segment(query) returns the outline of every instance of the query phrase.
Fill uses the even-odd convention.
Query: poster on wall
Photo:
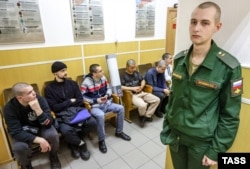
[[[102,4],[102,0],[70,0],[71,4],[71,10],[72,20],[74,39],[76,41],[85,41],[100,40],[104,40],[104,28]]]
[[[145,37],[154,36],[155,20],[155,0],[136,0],[136,37]]]
[[[0,44],[20,43],[45,42],[42,24],[40,14],[38,0],[0,0]]]

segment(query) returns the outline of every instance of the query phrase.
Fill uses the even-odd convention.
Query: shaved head
[[[136,63],[133,59],[129,59],[126,64],[127,67],[134,65],[136,65]]]
[[[216,24],[217,23],[220,21],[221,15],[221,9],[220,8],[216,3],[208,1],[208,2],[201,3],[197,8],[203,9],[212,7],[215,8],[216,12],[215,17]]]
[[[30,84],[22,82],[21,82],[14,84],[12,88],[12,92],[14,96],[22,96],[23,92],[23,89],[29,86],[30,86]]]

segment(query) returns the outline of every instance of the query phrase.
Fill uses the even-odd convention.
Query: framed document
[[[0,0],[0,44],[19,43],[43,42],[44,42],[44,37],[42,24],[40,14],[38,0]]]
[[[155,22],[155,0],[135,0],[136,2],[136,37],[145,37],[154,36]]]
[[[102,4],[102,0],[70,0],[71,4],[71,10],[72,22],[74,38],[75,41],[83,41],[100,40],[104,40],[104,28],[103,15]]]

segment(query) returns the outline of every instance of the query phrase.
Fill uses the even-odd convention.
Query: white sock
[[[82,139],[79,145],[80,146],[84,145],[85,143]]]

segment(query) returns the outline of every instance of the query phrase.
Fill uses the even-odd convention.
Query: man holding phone
[[[90,72],[84,79],[84,80],[81,85],[81,90],[83,97],[84,100],[90,103],[92,107],[91,111],[93,116],[96,118],[97,122],[97,126],[99,145],[99,149],[102,153],[106,153],[107,152],[107,148],[105,142],[105,127],[104,125],[105,113],[111,111],[117,113],[116,129],[115,136],[122,138],[124,140],[129,141],[131,140],[130,136],[126,135],[123,131],[124,113],[124,108],[123,106],[118,104],[112,103],[111,94],[112,94],[108,82],[106,78],[103,74],[103,71],[100,65],[96,64],[92,64],[89,68],[89,72]]]

